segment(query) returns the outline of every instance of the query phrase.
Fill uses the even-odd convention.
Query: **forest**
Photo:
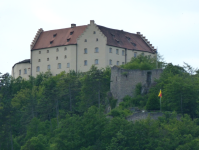
[[[134,58],[128,63],[119,67],[126,69],[136,69],[147,70],[159,68],[163,68],[163,72],[160,77],[151,88],[148,94],[142,95],[141,92],[142,84],[136,84],[135,97],[126,96],[121,103],[117,107],[117,100],[110,96],[111,71],[110,67],[99,69],[93,65],[89,71],[84,73],[72,71],[68,73],[62,72],[56,76],[52,76],[51,72],[41,73],[35,77],[30,76],[29,80],[25,80],[20,77],[14,80],[10,74],[0,74],[0,150],[199,150],[199,71],[186,63],[182,66],[177,66],[170,63],[140,55],[136,58]],[[158,96],[160,89],[162,90],[161,111],[165,114],[157,120],[152,120],[149,115],[148,119],[131,122],[127,121],[126,118],[134,113],[130,108],[135,107],[143,110],[152,111],[160,111],[160,100]],[[180,120],[176,119],[177,113],[182,116]],[[111,108],[110,112],[107,111],[110,106]]]

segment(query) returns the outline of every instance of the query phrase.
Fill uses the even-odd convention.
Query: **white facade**
[[[76,40],[76,44],[71,44],[59,46],[50,47],[33,50],[31,50],[31,54],[30,63],[24,63],[14,64],[12,72],[12,76],[16,78],[20,76],[28,80],[28,76],[31,75],[35,77],[40,73],[44,73],[49,70],[54,75],[58,74],[63,71],[69,72],[69,70],[72,70],[84,72],[88,71],[92,65],[96,65],[99,68],[104,68],[108,66],[121,65],[126,63],[130,61],[132,57],[134,57],[141,54],[155,56],[156,58],[156,53],[142,51],[129,49],[122,47],[113,46],[109,45],[107,38],[93,21],[91,21],[82,34],[78,36]],[[39,38],[40,33],[36,33],[38,34],[35,41]],[[27,73],[24,73],[24,69],[27,69]],[[43,30],[40,29],[41,33]],[[21,69],[21,74],[19,73]]]

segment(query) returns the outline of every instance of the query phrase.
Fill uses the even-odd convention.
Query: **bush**
[[[147,110],[159,110],[160,108],[160,103],[157,95],[153,94],[151,95],[150,95],[147,102],[146,107]]]

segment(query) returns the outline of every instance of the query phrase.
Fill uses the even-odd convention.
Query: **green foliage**
[[[157,68],[156,65],[156,59],[154,58],[150,58],[147,56],[140,55],[135,58],[133,57],[130,62],[126,63],[125,65],[121,65],[121,68],[128,69],[134,69],[147,70],[151,70]]]
[[[142,85],[141,83],[138,83],[135,88],[135,96],[141,95]]]
[[[146,106],[146,109],[149,110],[160,110],[160,103],[158,98],[157,95],[153,94],[151,94],[148,99]]]

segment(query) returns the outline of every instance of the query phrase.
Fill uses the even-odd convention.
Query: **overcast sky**
[[[199,0],[120,0],[52,0],[0,0],[0,72],[5,73],[11,73],[12,66],[16,63],[25,59],[30,59],[30,45],[38,29],[42,27],[44,31],[70,27],[70,23],[75,23],[77,26],[89,24],[91,20],[95,20],[96,24],[115,29],[123,30],[132,33],[141,32],[153,45],[164,58],[167,63],[171,62],[176,65],[181,65],[185,62],[191,65],[195,68],[199,68],[199,47],[198,49],[199,41]]]

